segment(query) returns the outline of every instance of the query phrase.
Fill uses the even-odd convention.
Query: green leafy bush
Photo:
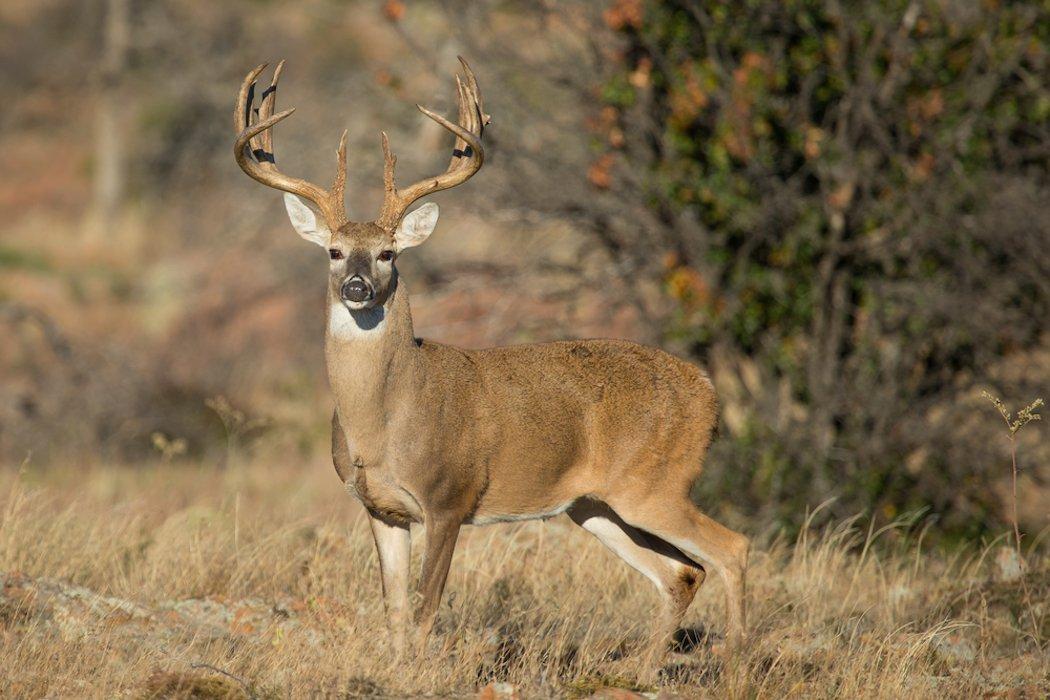
[[[619,68],[602,93],[615,118],[604,120],[605,142],[641,179],[647,204],[667,226],[666,293],[675,303],[664,324],[667,336],[708,362],[725,403],[726,439],[702,484],[704,498],[797,523],[805,507],[835,495],[839,514],[874,508],[891,515],[906,509],[931,508],[949,529],[971,534],[985,527],[1001,507],[985,476],[994,472],[985,429],[969,418],[978,388],[997,382],[1013,393],[1047,375],[1024,354],[1047,343],[1049,221],[1046,213],[1050,102],[1046,79],[1050,21],[1047,3],[900,2],[838,3],[809,0],[747,0],[743,2],[633,2],[619,0],[604,17],[625,41]]]

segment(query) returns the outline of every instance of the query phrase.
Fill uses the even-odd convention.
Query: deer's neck
[[[329,292],[325,349],[328,375],[341,422],[345,431],[365,437],[385,433],[385,417],[396,411],[396,404],[407,399],[421,379],[420,351],[414,337],[407,290],[403,282],[398,279],[391,294],[381,307],[360,311],[351,311],[333,294]]]

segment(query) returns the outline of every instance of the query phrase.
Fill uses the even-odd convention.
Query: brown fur
[[[420,523],[444,533],[435,543],[450,554],[461,524],[548,516],[588,499],[607,504],[619,518],[620,527],[642,533],[641,546],[660,552],[673,539],[679,561],[662,577],[669,616],[678,622],[702,580],[705,562],[720,571],[731,586],[731,634],[738,635],[743,627],[742,590],[748,540],[701,515],[689,501],[690,487],[699,474],[717,422],[717,402],[711,382],[698,368],[660,350],[621,340],[582,340],[470,350],[414,338],[407,289],[395,270],[375,284],[384,320],[378,330],[345,338],[332,331],[331,314],[340,313],[338,287],[347,274],[345,266],[334,264],[329,285],[330,330],[326,342],[327,369],[337,406],[333,421],[333,453],[336,470],[373,516],[397,527]],[[352,259],[361,249],[373,254],[391,243],[387,233],[349,226],[332,239]],[[425,596],[418,617],[425,631],[432,620],[444,581],[429,581],[426,560],[420,584]],[[447,571],[447,561],[436,561],[431,577]]]
[[[482,129],[488,122],[474,74],[461,57],[465,79],[458,82],[459,124],[421,108],[423,113],[457,136],[455,151],[446,172],[399,190],[394,179],[395,159],[384,134],[384,204],[375,222],[349,222],[342,203],[346,176],[346,133],[339,144],[337,177],[329,190],[279,172],[272,155],[272,128],[292,112],[274,113],[280,63],[252,121],[254,82],[265,66],[252,70],[242,83],[235,110],[235,158],[242,169],[257,181],[312,201],[324,220],[295,197],[285,197],[290,217],[302,237],[326,247],[330,256],[326,364],[337,407],[333,419],[333,460],[340,478],[367,508],[379,555],[386,609],[400,645],[407,599],[411,522],[425,525],[425,552],[419,586],[422,599],[415,618],[424,639],[433,623],[461,525],[549,516],[564,512],[653,582],[665,600],[664,625],[678,625],[709,564],[725,582],[730,640],[739,640],[744,631],[744,581],[749,541],[698,512],[688,495],[717,425],[717,402],[711,382],[699,369],[659,350],[619,340],[574,341],[473,350],[419,340],[414,336],[407,292],[394,263],[396,254],[425,240],[437,221],[437,206],[428,203],[405,216],[412,201],[468,180],[483,165]]]

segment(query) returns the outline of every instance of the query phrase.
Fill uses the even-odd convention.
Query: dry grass
[[[1047,645],[1050,560],[1037,545],[1027,577],[1040,630],[1034,632],[1020,601],[1020,584],[996,580],[989,551],[976,548],[949,556],[920,551],[921,536],[904,537],[897,527],[880,532],[849,523],[790,542],[767,537],[754,553],[749,592],[752,638],[746,650],[725,660],[714,656],[704,629],[723,629],[721,584],[709,578],[688,616],[683,653],[672,653],[658,672],[650,672],[633,651],[658,602],[649,584],[566,520],[467,529],[457,553],[435,636],[425,657],[396,661],[386,644],[376,562],[365,521],[328,466],[316,463],[293,467],[254,466],[218,472],[183,465],[2,472],[0,483],[0,685],[13,697],[225,697],[469,695],[490,681],[510,681],[526,696],[583,696],[604,685],[710,697],[976,697],[989,694],[1044,698],[1050,687]]]

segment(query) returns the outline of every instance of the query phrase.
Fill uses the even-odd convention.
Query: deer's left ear
[[[439,209],[435,203],[426,203],[414,211],[404,216],[394,236],[396,246],[399,251],[419,245],[429,237],[435,228],[438,219]]]

